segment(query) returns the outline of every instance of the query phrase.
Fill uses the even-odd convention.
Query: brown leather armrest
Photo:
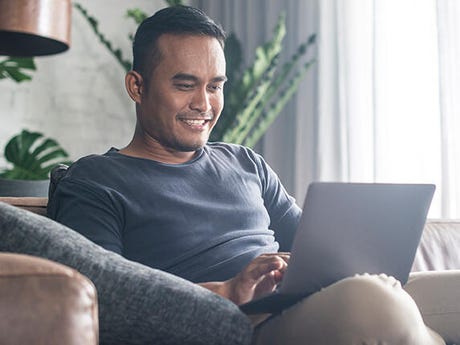
[[[94,286],[88,279],[72,269],[45,259],[24,255],[4,253],[0,253],[0,344],[18,345],[27,344],[68,345],[96,345],[98,341],[98,321],[96,292]]]

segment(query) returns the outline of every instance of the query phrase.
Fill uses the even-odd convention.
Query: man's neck
[[[185,163],[193,159],[196,155],[198,151],[183,152],[181,151],[169,150],[165,148],[158,143],[147,145],[143,142],[140,142],[134,138],[127,146],[119,151],[119,153],[125,155],[139,158],[148,159],[168,164],[180,164]]]

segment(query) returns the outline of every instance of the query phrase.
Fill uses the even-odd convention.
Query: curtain
[[[460,218],[460,65],[460,3],[456,0],[437,0],[437,7],[439,48],[439,73],[441,126],[442,128],[442,179],[443,183],[442,188],[442,216],[448,218]]]
[[[328,0],[319,2],[319,19],[318,31],[321,37],[318,54],[319,62],[316,132],[318,136],[313,163],[316,180],[333,180],[337,181],[435,183],[437,188],[429,217],[460,218],[460,101],[459,39],[460,31],[460,4],[455,0],[377,0],[365,2],[357,0]],[[300,170],[296,170],[300,177],[305,174]]]

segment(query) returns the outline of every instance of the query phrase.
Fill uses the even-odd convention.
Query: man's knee
[[[352,337],[351,341],[367,341],[371,343],[382,341],[392,344],[434,344],[423,321],[417,306],[411,297],[403,290],[398,280],[384,275],[374,275],[364,274],[344,279],[322,291],[327,295],[330,310],[336,310],[336,315],[333,319],[335,324],[330,326],[339,328],[339,333],[346,337]]]
[[[344,279],[310,296],[261,326],[258,331],[258,344],[306,343],[319,344],[379,344],[406,345],[410,344],[425,345],[443,344],[442,340],[425,326],[415,303],[412,299],[401,287],[400,283],[393,278],[383,275],[360,275]]]
[[[408,322],[423,322],[417,307],[415,303],[412,299],[402,288],[400,282],[394,278],[383,275],[373,275],[365,274],[347,278],[330,287],[329,291],[325,290],[336,305],[337,311],[345,320],[342,321],[369,325],[373,323],[381,327],[387,325],[390,327],[395,323],[398,325],[404,325]]]

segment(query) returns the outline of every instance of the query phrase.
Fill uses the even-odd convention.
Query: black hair
[[[133,45],[133,69],[139,73],[145,78],[148,77],[160,60],[161,54],[157,46],[158,38],[163,34],[186,34],[210,36],[216,38],[223,49],[226,36],[225,32],[219,24],[217,24],[201,10],[194,7],[179,5],[162,9],[157,12],[143,21],[138,28],[135,35]]]

